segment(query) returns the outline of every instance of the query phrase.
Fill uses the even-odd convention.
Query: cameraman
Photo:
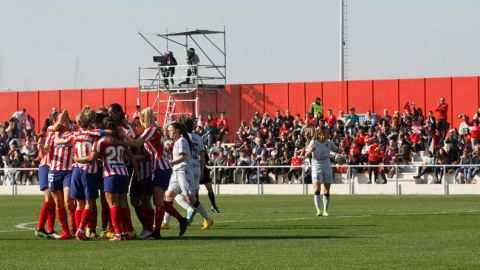
[[[173,52],[169,51],[165,53],[164,61],[161,64],[168,67],[162,68],[162,73],[164,77],[164,81],[165,85],[169,85],[169,78],[170,80],[170,86],[174,86],[174,81],[173,77],[175,73],[175,67],[177,64],[177,62],[174,56],[173,57]]]
[[[190,66],[187,67],[187,77],[185,81],[180,84],[190,84],[190,80],[192,76],[196,76],[198,73],[198,68],[199,58],[197,54],[195,52],[194,48],[189,48],[187,52],[187,55],[186,64]],[[193,78],[192,81],[193,83]]]

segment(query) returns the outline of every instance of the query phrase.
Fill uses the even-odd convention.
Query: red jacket
[[[374,144],[370,146],[368,153],[368,161],[377,162],[382,161],[380,160],[384,157],[384,153],[381,149],[377,144]]]
[[[301,158],[297,156],[296,158],[295,156],[291,158],[291,162],[290,165],[302,165],[302,160]],[[301,169],[300,167],[296,167],[292,168],[293,170],[297,171]]]
[[[443,104],[439,104],[435,112],[435,118],[438,120],[443,119],[447,119],[448,106],[449,105],[445,103]]]

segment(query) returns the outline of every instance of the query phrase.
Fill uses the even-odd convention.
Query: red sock
[[[135,207],[134,206],[134,210],[135,212],[137,217],[141,223],[144,230],[145,228],[146,230],[145,221],[145,216],[143,211],[143,207],[139,206]]]
[[[48,208],[47,226],[47,229],[49,233],[50,233],[54,232],[55,222],[56,211],[55,210],[55,204],[53,203],[49,203]]]
[[[149,208],[145,209],[144,207],[143,212],[143,213],[145,217],[145,229],[151,231],[153,230],[154,219],[155,213],[153,209]]]
[[[70,234],[69,227],[68,228],[67,214],[65,208],[60,208],[62,209],[57,209],[57,215],[59,220],[60,226],[63,232],[63,234]]]
[[[83,210],[75,210],[75,228],[72,228],[72,230],[76,230],[76,229],[80,228],[81,218],[82,220],[82,214]]]
[[[169,213],[170,215],[174,217],[179,221],[183,218],[173,206],[173,202],[164,201],[165,212]]]
[[[119,209],[115,206],[110,208],[110,214],[112,222],[112,225],[116,234],[121,234],[122,230],[121,229],[121,218],[120,209]]]
[[[161,224],[162,224],[165,213],[166,206],[165,208],[164,205],[160,205],[156,207],[155,216],[155,231],[158,232],[159,232],[161,228]],[[178,212],[177,213],[178,215]]]
[[[111,213],[110,212],[109,219],[109,224],[108,222],[109,228],[109,232],[114,232],[115,230],[113,224]]]
[[[97,206],[95,205],[89,210],[91,210],[91,214],[89,220],[89,224],[88,222],[87,228],[91,229],[96,230],[98,215],[97,210]]]
[[[87,224],[90,218],[91,212],[91,210],[86,208],[82,211],[81,212],[81,216],[80,220],[81,220],[78,228],[83,231],[84,231]]]
[[[70,221],[70,228],[72,231],[76,231],[76,228],[77,230],[75,215],[76,217],[76,210],[74,209],[68,209],[69,213]]]
[[[45,224],[47,220],[48,216],[49,206],[48,202],[43,201],[42,206],[41,205],[40,212],[37,226],[37,230],[44,230]]]

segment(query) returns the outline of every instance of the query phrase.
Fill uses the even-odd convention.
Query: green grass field
[[[404,269],[480,269],[480,260],[478,254],[480,247],[480,197],[476,196],[332,196],[330,217],[315,217],[312,196],[218,196],[217,201],[222,213],[213,215],[216,223],[211,230],[201,232],[199,216],[182,239],[178,239],[177,222],[172,222],[173,228],[162,232],[163,239],[156,241],[141,241],[137,240],[117,242],[102,240],[81,242],[75,240],[59,241],[34,238],[32,230],[16,228],[19,223],[24,227],[35,228],[41,196],[0,196],[0,269],[72,269],[83,268],[150,269],[195,269]],[[203,201],[209,208],[208,199],[204,197]]]

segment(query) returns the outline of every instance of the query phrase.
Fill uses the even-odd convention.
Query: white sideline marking
[[[25,231],[31,231],[36,229],[34,228],[27,227],[27,225],[36,223],[36,221],[32,221],[32,222],[23,223],[15,225],[16,230],[0,230],[0,233],[14,232]]]
[[[270,219],[266,221],[292,221],[301,220],[324,219],[331,219],[354,218],[366,218],[370,217],[393,216],[399,216],[422,215],[440,215],[449,214],[472,213],[476,213],[480,212],[480,210],[455,209],[457,210],[446,211],[430,212],[409,212],[392,214],[378,214],[356,215],[330,216],[331,217],[306,217],[292,218]],[[15,225],[16,230],[0,230],[0,233],[14,232],[25,231],[33,231],[36,229],[27,226],[35,223],[38,221],[33,221]],[[218,222],[218,224],[227,223],[234,223],[247,222],[244,220],[227,220]],[[248,222],[264,222],[267,220],[248,220]]]

